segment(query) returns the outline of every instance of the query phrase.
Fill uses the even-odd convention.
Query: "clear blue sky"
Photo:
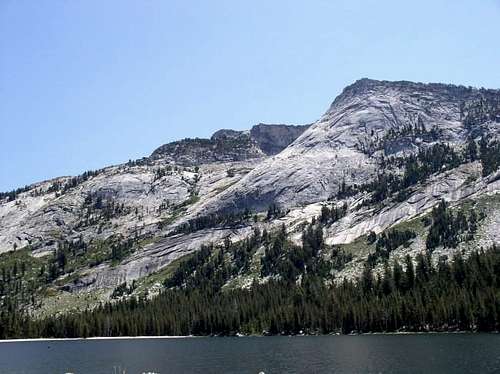
[[[308,123],[318,118],[344,86],[361,77],[392,80],[431,81],[500,88],[500,0],[358,1],[233,1],[60,0],[46,1],[0,0],[0,190],[7,190],[33,182],[62,175],[71,175],[144,156],[163,143],[185,137],[206,137],[219,128],[246,129],[259,122],[284,123]]]

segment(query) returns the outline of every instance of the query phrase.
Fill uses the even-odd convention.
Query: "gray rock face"
[[[280,124],[274,125],[262,124],[262,123],[252,127],[250,131],[250,136],[258,145],[263,152],[267,155],[273,155],[277,154],[283,150],[299,137],[310,125],[294,126]]]
[[[446,142],[454,146],[462,146],[468,137],[484,134],[497,136],[500,132],[497,120],[500,110],[500,90],[482,90],[442,84],[425,84],[406,82],[390,82],[362,79],[347,88],[338,96],[324,115],[282,152],[268,159],[239,182],[204,208],[209,211],[229,211],[250,208],[261,211],[273,203],[286,207],[298,206],[325,200],[337,192],[342,181],[349,185],[365,183],[374,177],[378,171],[377,160],[382,156],[408,154],[438,142]]]
[[[142,166],[117,166],[104,169],[97,175],[63,193],[49,191],[56,181],[62,184],[69,178],[62,178],[40,184],[37,189],[41,194],[35,194],[33,190],[20,195],[15,201],[0,203],[0,252],[11,250],[15,246],[19,248],[30,245],[35,252],[41,254],[53,249],[59,240],[72,240],[81,236],[87,241],[94,239],[105,239],[112,235],[131,236],[146,230],[163,219],[174,206],[188,200],[194,183],[194,172],[186,169],[171,170],[160,177],[157,172],[166,168],[160,163]],[[102,219],[103,209],[93,209],[95,201],[90,204],[85,202],[91,196],[102,199],[103,205],[110,204],[123,207],[121,211],[114,214],[108,219]]]
[[[118,236],[124,238],[146,235],[156,235],[162,232],[163,222],[172,222],[190,214],[191,210],[206,199],[210,199],[240,179],[262,160],[258,158],[248,162],[238,162],[203,164],[199,168],[168,165],[162,159],[139,165],[130,165],[126,164],[103,169],[96,175],[66,191],[49,192],[55,184],[64,185],[70,178],[65,177],[37,184],[32,190],[19,194],[15,201],[0,201],[0,253],[30,245],[35,254],[43,255],[56,248],[57,242],[61,240],[71,241],[81,237],[87,242],[94,240],[104,240],[112,236]],[[108,204],[118,208],[109,217],[105,217],[105,208]],[[102,200],[103,208],[95,207],[98,199]]]
[[[151,158],[156,159],[162,158],[178,164],[189,165],[196,165],[213,162],[222,162],[241,161],[276,154],[283,150],[307,129],[308,125],[301,126],[285,125],[274,125],[258,124],[249,131],[239,131],[227,129],[220,130],[214,133],[210,139],[186,139],[166,144],[159,147],[152,153]]]

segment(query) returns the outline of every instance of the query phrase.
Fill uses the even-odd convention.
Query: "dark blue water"
[[[490,334],[430,334],[426,335],[376,335],[354,336],[214,338],[108,340],[50,341],[26,342],[0,342],[0,373],[40,373],[55,374],[68,372],[86,374],[100,373],[111,374],[124,371],[128,374],[148,372],[165,373],[257,373],[262,371],[267,374],[276,373],[500,373],[500,335]]]

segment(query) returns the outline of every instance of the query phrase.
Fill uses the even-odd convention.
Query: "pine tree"
[[[404,289],[407,291],[411,290],[414,286],[415,279],[415,275],[414,266],[411,257],[408,255],[406,255],[405,260],[405,268],[406,266],[404,281]]]

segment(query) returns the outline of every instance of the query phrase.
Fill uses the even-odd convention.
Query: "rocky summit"
[[[302,126],[258,124],[247,131],[219,130],[209,139],[185,139],[159,146],[150,156],[123,164],[90,171],[74,177],[60,177],[0,194],[0,253],[4,268],[15,263],[27,263],[19,288],[2,292],[36,315],[43,316],[96,305],[100,302],[140,295],[151,297],[166,287],[177,287],[195,278],[204,264],[200,253],[212,262],[212,273],[224,268],[219,287],[226,289],[246,288],[255,282],[263,284],[273,279],[291,279],[298,284],[308,272],[317,271],[328,284],[359,278],[368,263],[372,274],[381,274],[385,265],[424,253],[434,262],[500,243],[500,90],[482,89],[454,85],[395,82],[362,79],[345,88],[316,122]],[[300,261],[293,257],[294,246],[304,247],[308,231],[320,232],[321,244],[309,257]],[[275,248],[260,239],[262,235],[286,235],[286,243]],[[246,252],[223,251],[246,242]],[[193,258],[199,259],[190,269],[185,263]]]
[[[308,128],[308,125],[301,126],[285,125],[272,125],[258,124],[249,131],[239,131],[227,129],[220,130],[214,133],[210,139],[187,139],[162,145],[152,153],[151,158],[156,159],[163,159],[178,164],[183,164],[189,166],[220,161],[239,161],[277,154],[289,145]]]

